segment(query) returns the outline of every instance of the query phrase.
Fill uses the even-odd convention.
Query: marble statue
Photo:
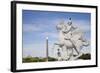
[[[81,50],[83,46],[88,46],[89,44],[89,42],[85,39],[84,38],[83,34],[84,36],[84,34],[81,29],[75,26],[74,27],[71,19],[70,17],[69,20],[67,24],[64,23],[64,21],[61,21],[60,24],[57,25],[56,28],[59,33],[58,32],[59,36],[59,40],[58,38],[59,42],[58,42],[53,45],[58,45],[59,47],[60,48],[61,48],[63,53],[61,55],[61,59],[64,60],[73,60],[75,59],[70,57],[73,57],[73,50],[74,48],[77,54],[77,56],[81,55],[82,54],[80,50],[80,48]]]

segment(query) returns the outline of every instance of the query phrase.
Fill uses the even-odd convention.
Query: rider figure
[[[71,39],[73,35],[72,36],[73,31],[78,27],[76,27],[72,25],[72,21],[70,17],[66,26],[65,24],[65,28],[64,26],[63,31],[65,35],[65,39],[70,40]],[[67,34],[67,35],[66,36],[66,34]]]
[[[70,31],[72,31],[78,27],[72,25],[72,19],[70,17],[67,24],[67,29]]]
[[[75,39],[71,38],[73,37],[73,33],[77,28],[77,27],[72,25],[72,19],[70,17],[66,26],[65,35],[65,40],[70,40],[72,43],[74,47],[76,44],[76,43]],[[77,51],[76,49],[77,53],[79,52]]]

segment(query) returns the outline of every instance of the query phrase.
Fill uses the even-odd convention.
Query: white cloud
[[[79,28],[85,32],[87,32],[91,30],[91,23],[90,25],[89,21],[79,20],[75,20],[77,21],[73,21],[73,25],[77,26]]]
[[[44,36],[46,36],[52,38],[57,38],[58,36],[57,37],[58,33],[52,32],[45,32],[41,34]]]
[[[39,27],[32,24],[23,24],[23,31],[25,32],[29,32],[40,31],[43,29]]]
[[[23,48],[23,57],[31,56],[36,57],[45,57],[46,52],[45,45],[45,41],[44,43],[43,42],[41,43],[28,44],[24,44],[25,46]]]
[[[45,41],[41,43],[28,44],[24,44],[25,46],[23,48],[23,57],[31,56],[34,57],[46,57],[46,41]],[[52,57],[56,56],[54,54],[57,52],[54,52],[53,45],[54,44],[49,42],[48,46],[49,45],[48,47],[50,48],[48,48],[49,52],[49,56],[54,56]]]

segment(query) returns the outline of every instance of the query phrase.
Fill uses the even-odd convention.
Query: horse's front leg
[[[73,56],[73,48],[67,48],[67,60],[72,60]]]
[[[63,61],[67,60],[66,59],[66,54],[67,56],[66,51],[66,47],[64,46],[61,48],[62,50],[61,56]]]
[[[72,49],[68,48],[67,46],[63,46],[62,53],[62,59],[65,61],[69,60],[72,53]]]
[[[69,59],[69,60],[73,60],[74,51],[73,48],[70,48]]]

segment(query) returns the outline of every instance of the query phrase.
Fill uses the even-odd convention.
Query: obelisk
[[[46,37],[46,61],[48,61],[48,37]]]

